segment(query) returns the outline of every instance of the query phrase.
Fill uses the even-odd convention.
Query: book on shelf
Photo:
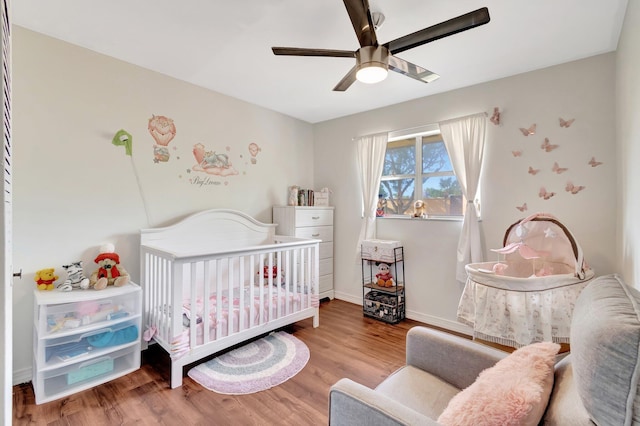
[[[314,191],[310,189],[300,189],[298,192],[298,206],[314,206]]]

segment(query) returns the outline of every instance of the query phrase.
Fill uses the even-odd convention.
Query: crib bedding
[[[243,213],[230,210],[212,209],[190,216],[169,227],[141,230],[141,282],[144,290],[145,340],[154,339],[171,356],[171,388],[182,384],[183,367],[219,351],[306,318],[313,318],[313,327],[319,326],[319,240],[274,235],[275,225],[261,223]]]
[[[272,302],[265,298],[264,302],[257,296],[253,298],[253,303],[246,303],[242,306],[239,298],[233,298],[231,313],[229,307],[229,300],[226,296],[221,298],[222,310],[219,318],[217,314],[218,310],[217,300],[218,296],[212,295],[209,299],[209,321],[203,321],[204,309],[202,299],[197,299],[195,309],[192,309],[190,299],[185,300],[182,307],[183,317],[183,327],[181,332],[172,338],[170,357],[179,358],[189,351],[190,328],[191,324],[195,319],[197,345],[202,345],[204,341],[204,327],[207,322],[209,331],[208,341],[213,341],[220,337],[225,337],[230,334],[237,333],[247,328],[252,324],[267,323],[271,317],[277,317],[278,308],[281,312],[292,311],[299,311],[305,300],[300,294],[278,295],[274,294],[271,298]],[[228,320],[231,314],[231,321]]]

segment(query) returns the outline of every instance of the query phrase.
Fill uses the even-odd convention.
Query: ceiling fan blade
[[[346,91],[356,80],[356,78],[357,66],[354,66],[342,79],[334,88],[333,91]]]
[[[304,56],[340,57],[353,58],[356,56],[354,51],[341,50],[323,49],[300,48],[290,47],[272,47],[272,50],[275,55]]]
[[[489,23],[490,19],[488,8],[485,7],[432,26],[402,37],[384,44],[393,55],[421,45],[464,31]]]
[[[368,46],[377,46],[377,39],[370,11],[369,7],[368,0],[343,0],[357,37],[361,47]]]
[[[439,75],[421,67],[397,57],[389,55],[389,69],[420,81],[427,83],[434,81],[440,77]]]

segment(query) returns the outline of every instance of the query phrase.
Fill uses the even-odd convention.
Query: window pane
[[[385,156],[385,160],[383,172],[383,176],[406,175],[415,175],[416,171],[416,162],[415,139],[405,139],[388,143]]]
[[[415,179],[392,179],[390,180],[383,180],[381,183],[379,193],[381,197],[386,199],[385,214],[398,214],[402,215],[413,210],[413,206],[415,189]]]
[[[439,141],[431,141],[432,138],[424,137],[422,143],[422,173],[432,173],[445,171],[449,172],[453,171],[448,154],[445,146],[441,139],[440,134],[438,137]]]
[[[423,178],[422,187],[422,195],[429,215],[463,215],[464,202],[461,190],[457,178],[452,175],[450,176],[435,176]]]

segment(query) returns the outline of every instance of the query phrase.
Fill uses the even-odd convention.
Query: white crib
[[[144,319],[148,334],[171,355],[171,388],[181,386],[184,366],[239,343],[312,316],[314,328],[319,325],[318,275],[319,271],[319,240],[274,235],[276,225],[262,223],[239,211],[215,209],[194,214],[168,227],[141,230],[141,283],[144,295]]]

